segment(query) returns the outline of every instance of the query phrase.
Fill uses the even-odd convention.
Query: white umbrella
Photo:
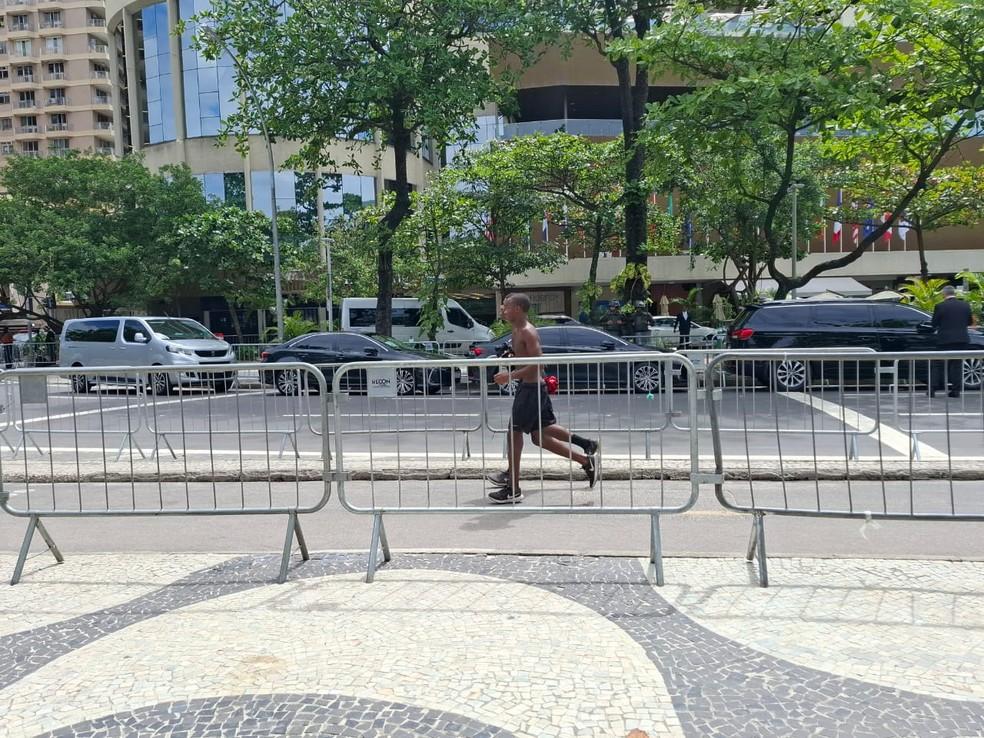
[[[883,290],[869,296],[865,299],[874,300],[900,300],[904,297],[902,294],[893,290]]]
[[[826,291],[804,298],[804,299],[813,301],[822,300],[834,300],[843,299],[843,295],[830,291]]]

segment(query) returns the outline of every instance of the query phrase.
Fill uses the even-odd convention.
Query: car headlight
[[[194,350],[187,348],[170,344],[167,344],[166,349],[168,352],[178,354],[189,356],[195,356]]]

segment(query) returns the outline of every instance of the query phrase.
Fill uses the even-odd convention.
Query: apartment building
[[[56,155],[71,150],[114,154],[113,89],[104,3],[100,0],[3,0],[0,18],[0,161],[5,155],[18,154],[33,156]]]

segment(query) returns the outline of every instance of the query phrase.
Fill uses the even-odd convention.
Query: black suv
[[[827,347],[868,347],[876,351],[893,352],[929,351],[936,349],[936,337],[930,322],[930,315],[914,307],[892,301],[844,300],[826,301],[776,301],[746,306],[733,324],[728,341],[729,349],[821,349]],[[829,374],[828,379],[836,379],[842,370],[849,373],[851,369],[870,372],[869,376],[844,376],[845,381],[873,380],[875,362],[845,362],[841,368],[837,362],[813,363],[807,368],[802,361],[787,360],[782,362],[754,364],[756,378],[783,391],[798,391],[808,382],[808,376],[816,378],[818,373]],[[984,358],[964,361],[964,388],[977,390],[984,382]],[[984,350],[984,335],[972,328],[969,332],[968,350]],[[915,362],[916,380],[926,381],[928,362]],[[911,368],[903,361],[899,368],[904,379]]]

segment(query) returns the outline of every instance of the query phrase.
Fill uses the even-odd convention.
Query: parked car
[[[355,362],[378,361],[395,361],[421,363],[420,367],[397,368],[396,381],[398,395],[409,395],[417,392],[436,393],[450,386],[461,378],[460,370],[448,367],[426,368],[426,360],[452,358],[447,354],[418,349],[390,337],[372,336],[349,332],[310,333],[265,350],[261,353],[260,362],[272,364],[287,362],[303,362],[315,365],[335,365]],[[261,371],[263,383],[272,384],[281,395],[293,395],[306,388],[299,385],[297,371]],[[341,390],[360,392],[367,389],[366,371],[358,370],[343,373]],[[322,371],[329,386],[333,383],[335,366],[321,366]]]
[[[632,355],[655,351],[632,344],[600,330],[580,325],[568,326],[548,326],[537,329],[544,355],[560,357],[558,363],[544,365],[543,374],[557,376],[560,389],[566,391],[581,389],[631,389],[642,393],[657,392],[663,385],[663,373],[659,365],[643,361],[633,361]],[[502,356],[511,350],[511,333],[496,340],[472,345],[472,352],[475,357],[482,358]],[[590,354],[606,355],[614,353],[624,355],[624,362],[616,362],[577,364],[563,364],[563,355]],[[512,387],[500,388],[491,381],[498,368],[490,365],[486,370],[486,381],[490,386],[505,392],[511,391]],[[474,368],[473,380],[478,381],[478,368]]]
[[[490,329],[476,321],[459,303],[452,299],[442,308],[443,324],[434,337],[437,343],[448,348],[464,350],[473,342],[490,340],[492,336]],[[375,334],[377,298],[344,298],[341,304],[341,326],[343,331],[370,335]],[[393,298],[392,331],[394,338],[404,341],[419,341],[422,337],[419,325],[421,304],[418,298]]]
[[[662,338],[675,345],[679,340],[679,336],[674,326],[676,318],[672,316],[653,316],[651,319],[649,333],[653,336]],[[703,326],[693,321],[691,322],[690,345],[695,348],[710,346],[713,342],[717,329]]]
[[[232,364],[235,360],[232,347],[226,342],[218,339],[204,326],[192,319],[169,317],[105,317],[67,320],[61,333],[58,365],[62,367],[132,367],[177,366],[188,367],[186,373],[154,372],[143,379],[149,391],[159,394],[169,394],[175,385],[206,385],[220,392],[227,390],[236,383],[236,372],[196,372],[194,367]],[[79,374],[71,377],[72,390],[78,393],[88,392],[94,384],[133,383],[134,376],[92,375]]]
[[[930,314],[911,306],[895,302],[841,299],[828,301],[774,301],[745,307],[733,324],[728,343],[732,349],[821,349],[827,347],[864,347],[883,352],[931,351],[937,347]],[[758,380],[785,391],[795,391],[818,379],[839,380],[841,370],[836,362],[809,362],[790,359],[781,362],[748,364]],[[984,384],[984,354],[981,359],[964,359],[963,375],[965,389],[978,389]],[[844,379],[848,381],[874,381],[875,362],[856,361],[843,363]],[[901,378],[927,382],[928,361],[915,363],[916,377],[909,377],[910,365],[903,361],[899,367]],[[969,350],[984,350],[984,335],[972,328],[969,332]]]
[[[542,321],[556,325],[583,325],[579,321],[568,315],[564,314],[548,313],[536,316]]]

